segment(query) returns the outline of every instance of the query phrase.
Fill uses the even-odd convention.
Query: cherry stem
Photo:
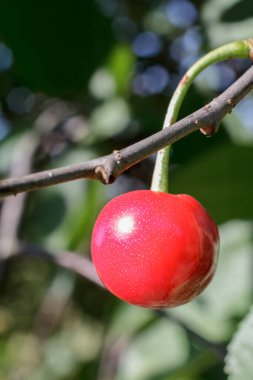
[[[163,129],[170,126],[176,122],[180,108],[188,90],[194,79],[207,67],[215,63],[234,58],[252,58],[253,54],[253,39],[248,39],[246,40],[238,40],[220,47],[208,53],[191,66],[181,79],[169,103],[167,111],[163,125]],[[168,172],[170,152],[170,145],[169,145],[158,152],[154,169],[151,186],[151,190],[156,191],[169,192],[169,183]]]

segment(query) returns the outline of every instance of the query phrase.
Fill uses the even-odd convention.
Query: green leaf
[[[94,110],[91,116],[91,121],[92,127],[90,135],[91,136],[97,139],[102,137],[102,139],[111,137],[123,131],[127,126],[130,121],[130,111],[129,107],[127,103],[124,99],[119,97],[115,97],[105,102]]]
[[[115,94],[116,86],[115,80],[109,71],[103,68],[99,68],[94,74],[91,78],[90,82],[89,83],[89,88],[90,92],[95,98],[100,99],[104,99],[112,97]]]
[[[244,124],[240,117],[234,113],[230,115],[224,120],[224,124],[228,133],[233,141],[238,144],[244,145],[248,146],[253,144],[253,136],[252,132],[247,129]]]
[[[139,334],[138,334],[121,357],[118,373],[116,379],[119,380],[127,380],[131,379],[146,380],[147,378],[151,378],[164,372],[173,370],[187,361],[189,354],[189,343],[183,329],[173,322],[163,319],[161,319]]]
[[[141,329],[148,323],[151,321],[154,316],[152,310],[150,310],[133,306],[126,303],[120,303],[112,319],[111,324],[109,331],[109,337],[113,337],[117,336],[122,337],[122,335],[130,336],[133,335]]]
[[[213,279],[205,291],[195,300],[185,305],[171,310],[170,313],[183,321],[195,331],[199,334],[212,341],[222,341],[230,339],[231,335],[234,330],[235,318],[241,318],[248,309],[251,302],[252,294],[252,272],[251,268],[252,262],[252,222],[232,221],[225,224],[219,228],[220,232],[221,246],[217,270]]]
[[[135,60],[134,56],[130,48],[130,46],[126,45],[117,45],[112,52],[109,58],[108,63],[108,68],[111,72],[114,78],[117,85],[118,93],[123,94],[128,93],[129,89],[129,83],[130,75],[132,71]]]
[[[202,15],[202,21],[206,28],[209,39],[212,46],[218,46],[230,41],[247,38],[251,37],[252,31],[252,25],[253,19],[252,15],[253,9],[253,4],[251,0],[228,0],[224,1],[216,0],[210,0],[204,4]]]
[[[253,319],[253,307],[241,324],[238,330],[235,334],[228,348],[228,353],[225,362],[225,371],[229,376],[229,380],[252,380],[253,378]]]

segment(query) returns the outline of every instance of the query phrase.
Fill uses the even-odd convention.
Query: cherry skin
[[[98,217],[93,230],[91,248],[93,263],[102,282],[109,291],[121,299],[131,304],[151,308],[174,307],[185,303],[195,298],[208,285],[214,274],[217,260],[219,244],[219,236],[216,224],[200,203],[191,196],[182,194],[176,195],[148,190],[140,190],[126,193],[115,198],[104,207]]]

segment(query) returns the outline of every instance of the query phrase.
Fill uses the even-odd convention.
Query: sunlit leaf
[[[97,107],[93,112],[91,118],[92,129],[91,134],[98,139],[99,138],[107,138],[114,135],[119,133],[125,129],[130,120],[130,112],[129,107],[126,101],[122,98],[113,98],[103,103],[102,105]]]
[[[252,282],[251,268],[252,264],[252,223],[248,222],[232,221],[220,227],[221,248],[217,271],[211,283],[203,293],[193,302],[170,311],[174,315],[179,317],[200,334],[213,341],[221,341],[229,339],[235,327],[234,323],[234,319],[242,316],[247,310],[251,302]]]
[[[117,45],[112,52],[108,60],[108,69],[110,70],[117,85],[118,93],[123,94],[128,93],[130,89],[130,85],[131,81],[132,71],[135,60],[133,53],[128,45]]]
[[[206,28],[211,45],[212,46],[218,46],[234,40],[247,38],[251,37],[251,31],[253,19],[252,14],[253,9],[251,0],[228,0],[224,1],[216,0],[210,0],[204,3],[202,18]]]
[[[111,325],[109,331],[109,336],[120,336],[125,335],[130,336],[134,334],[153,318],[153,311],[146,309],[133,306],[129,305],[125,303],[121,303],[114,315],[112,319]]]
[[[235,334],[228,348],[228,354],[226,358],[226,362],[225,371],[229,376],[229,380],[252,380],[253,376],[253,363],[252,359],[253,355],[253,308],[240,325],[238,330]]]
[[[137,335],[121,358],[118,373],[116,379],[119,380],[127,380],[132,379],[145,380],[149,377],[162,373],[165,371],[170,371],[185,363],[189,354],[189,345],[185,333],[180,327],[168,320],[161,319],[154,324]]]

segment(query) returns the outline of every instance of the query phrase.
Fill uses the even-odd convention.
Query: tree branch
[[[252,90],[253,86],[253,65],[239,79],[220,95],[202,108],[167,128],[145,139],[119,151],[114,151],[112,154],[82,163],[36,173],[25,176],[0,181],[0,197],[21,193],[78,179],[85,178],[100,180],[103,184],[110,184],[122,173],[132,166],[154,153],[199,129],[204,128],[209,128],[216,131],[223,118],[230,112],[236,104]]]
[[[54,264],[62,268],[66,269],[87,279],[93,283],[104,289],[104,286],[99,278],[93,265],[90,259],[79,255],[73,252],[65,251],[55,254],[44,248],[39,246],[16,241],[16,250],[6,259],[28,257],[35,259],[45,260]],[[183,328],[188,334],[191,339],[201,346],[208,348],[215,352],[219,357],[224,358],[226,354],[226,348],[224,345],[212,342],[204,338],[194,331],[185,323],[182,320],[175,316],[167,310],[153,310],[158,316],[173,320]]]
[[[16,245],[15,249],[12,253],[8,258],[32,257],[30,258],[45,260],[66,269],[87,279],[99,286],[104,287],[101,281],[98,276],[91,260],[85,257],[69,251],[64,251],[58,254],[53,254],[48,250],[44,248],[37,245],[29,244],[16,241]]]

